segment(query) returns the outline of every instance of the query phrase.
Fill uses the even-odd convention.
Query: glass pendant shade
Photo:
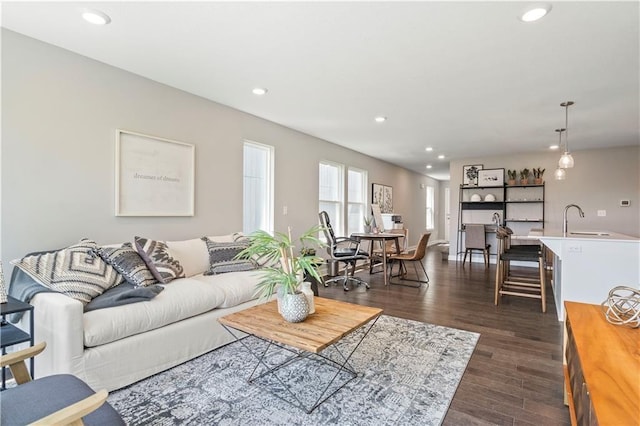
[[[572,101],[568,101],[560,104],[561,106],[565,108],[565,128],[556,130],[560,132],[560,141],[561,139],[561,135],[563,129],[565,132],[565,148],[564,152],[560,158],[558,164],[559,169],[565,169],[574,167],[574,159],[570,153],[568,139],[568,107],[575,103]],[[565,177],[561,178],[556,177],[556,179],[562,180]],[[556,170],[556,175],[558,173]]]
[[[560,158],[558,163],[558,167],[564,169],[569,168],[573,168],[574,166],[574,160],[572,156],[569,152],[564,152],[564,153]]]
[[[554,175],[555,180],[565,180],[566,178],[566,172],[564,168],[561,168],[559,167],[555,170]]]

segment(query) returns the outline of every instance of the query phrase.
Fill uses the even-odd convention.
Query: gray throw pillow
[[[251,259],[236,259],[237,255],[248,246],[249,241],[243,238],[233,242],[214,242],[205,237],[203,237],[208,249],[209,253],[210,266],[209,270],[204,273],[204,275],[212,275],[229,272],[247,271],[256,269],[258,265]]]
[[[136,249],[155,278],[161,283],[166,284],[175,279],[185,277],[183,269],[179,261],[172,256],[166,242],[153,240],[136,236],[134,240]]]
[[[123,276],[126,281],[135,286],[140,287],[146,287],[158,283],[142,258],[134,248],[131,243],[125,243],[120,247],[99,247],[96,251],[99,256],[106,262],[111,265]]]

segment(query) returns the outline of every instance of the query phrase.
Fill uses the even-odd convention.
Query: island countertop
[[[565,237],[561,231],[549,231],[545,230],[542,234],[516,238],[524,240],[537,239],[554,254],[552,287],[559,321],[564,319],[564,301],[571,301],[598,304],[605,300],[613,287],[622,285],[634,288],[640,288],[640,238],[608,231],[594,231],[570,230]]]
[[[640,238],[609,231],[577,230],[567,232],[567,236],[563,235],[562,231],[553,230],[543,232],[541,235],[533,236],[542,239],[569,239],[592,240],[626,241],[640,241]]]

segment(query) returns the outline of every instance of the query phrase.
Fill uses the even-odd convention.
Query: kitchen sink
[[[570,232],[571,235],[579,235],[598,236],[609,236],[610,234],[606,232],[598,231],[573,231],[575,232]]]

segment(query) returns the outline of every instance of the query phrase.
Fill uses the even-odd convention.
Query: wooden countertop
[[[599,425],[640,425],[640,330],[611,324],[606,321],[600,305],[571,302],[564,302],[579,355],[585,380],[598,421]]]

